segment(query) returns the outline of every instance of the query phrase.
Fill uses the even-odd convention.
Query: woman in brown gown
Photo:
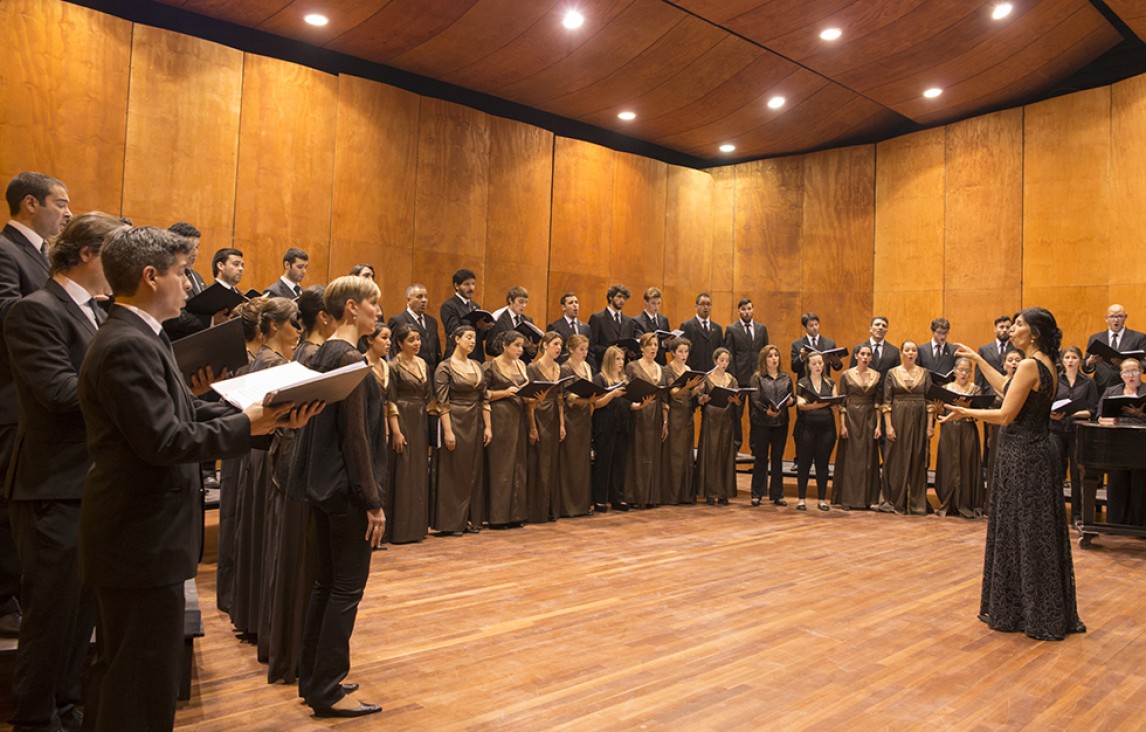
[[[843,372],[839,378],[838,393],[847,397],[845,404],[839,409],[839,442],[837,446],[833,497],[843,510],[878,508],[880,481],[878,442],[881,435],[881,415],[877,405],[880,399],[880,373],[870,367],[873,347],[866,341],[856,351],[857,366]]]
[[[736,494],[734,422],[738,417],[739,396],[724,400],[714,400],[711,395],[714,388],[738,389],[738,384],[734,376],[726,371],[731,359],[728,348],[718,347],[713,354],[715,369],[707,375],[701,385],[698,402],[702,407],[702,417],[700,443],[697,458],[697,478],[698,488],[704,495],[708,505],[728,505],[730,498]]]
[[[910,340],[904,342],[900,349],[902,364],[888,371],[884,379],[884,396],[882,408],[885,421],[884,427],[887,443],[883,475],[883,500],[880,511],[924,515],[931,509],[927,499],[927,466],[929,454],[929,442],[934,430],[934,407],[924,398],[930,383],[930,373],[916,363],[919,348]]]
[[[561,488],[559,505],[561,518],[588,515],[591,507],[592,422],[593,400],[579,397],[566,391],[565,416],[566,437],[561,444],[560,459]],[[586,336],[574,334],[569,337],[566,347],[569,357],[560,369],[561,378],[572,376],[591,381],[593,376],[592,370],[587,361],[589,340]]]
[[[486,452],[486,481],[489,504],[488,522],[491,528],[499,529],[520,527],[527,520],[527,457],[528,425],[523,399],[516,394],[529,380],[525,367],[520,358],[524,349],[524,336],[516,330],[506,330],[496,335],[494,347],[500,354],[482,365],[489,393],[491,427],[493,438]]]
[[[632,508],[651,508],[661,502],[662,464],[662,450],[668,434],[667,414],[668,406],[662,391],[631,404],[633,419],[630,447],[626,462],[625,501]],[[661,388],[665,382],[665,371],[655,360],[659,345],[659,340],[655,333],[644,333],[639,340],[642,356],[624,367],[628,383],[641,379]]]
[[[429,524],[429,475],[427,415],[432,398],[432,389],[427,364],[417,355],[421,348],[421,333],[413,324],[403,323],[396,327],[394,336],[398,344],[398,353],[391,359],[388,399],[391,457],[391,476],[392,514],[387,523],[391,541],[396,544],[419,542],[425,538]]]
[[[561,443],[565,438],[563,388],[552,387],[533,398],[525,400],[529,425],[527,500],[529,522],[543,523],[558,518],[561,484],[559,459]],[[562,335],[552,331],[545,334],[541,341],[538,358],[526,368],[530,381],[555,382],[559,380],[561,368],[556,361],[563,347]]]
[[[697,376],[678,387],[670,389],[667,398],[668,409],[667,413],[668,437],[664,444],[663,455],[663,502],[667,504],[688,504],[695,503],[697,495],[694,454],[695,432],[693,417],[692,401],[699,393],[703,377]],[[688,368],[687,363],[692,344],[687,338],[677,337],[670,342],[670,352],[673,357],[666,367],[666,383],[671,384],[681,377]]]
[[[468,359],[477,344],[476,332],[472,326],[460,325],[450,334],[454,344],[454,352],[437,367],[434,380],[435,394],[440,411],[443,446],[437,450],[438,469],[432,526],[443,535],[461,536],[463,532],[479,533],[484,513],[484,449],[492,439],[488,393],[480,363]]]
[[[981,467],[980,441],[975,419],[969,417],[951,417],[942,424],[937,452],[936,475],[936,493],[940,504],[936,512],[939,517],[956,514],[964,518],[981,518],[983,514],[983,489]],[[958,358],[955,364],[955,380],[945,385],[945,389],[970,396],[979,394],[982,389],[971,381],[972,365],[970,359]]]
[[[381,424],[377,425],[376,433],[382,437],[382,443],[374,446],[375,450],[384,451],[389,450],[389,390],[392,376],[388,358],[391,351],[392,331],[385,321],[380,320],[375,325],[373,332],[362,337],[358,343],[358,350],[363,353],[382,396],[382,410],[379,416]],[[383,506],[386,523],[383,538],[383,543],[393,542],[394,494],[388,474],[384,483]]]

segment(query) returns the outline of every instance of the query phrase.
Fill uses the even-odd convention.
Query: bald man
[[[1107,329],[1090,336],[1087,343],[1087,350],[1096,340],[1121,352],[1137,350],[1146,350],[1146,335],[1126,328],[1128,317],[1126,309],[1120,304],[1111,304],[1107,310],[1105,318]],[[1093,374],[1100,394],[1111,387],[1122,383],[1119,374],[1120,361],[1111,364],[1094,355],[1088,355],[1083,366],[1084,372]]]

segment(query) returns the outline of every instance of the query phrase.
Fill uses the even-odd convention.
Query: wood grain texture
[[[1133,31],[1140,38],[1146,38],[1146,6],[1135,0],[1106,0],[1107,6],[1115,12]]]
[[[0,68],[0,178],[6,184],[14,175],[30,169],[56,177],[67,185],[73,213],[100,210],[117,215],[121,212],[132,27],[127,21],[57,0],[5,0],[0,5],[0,46],[7,50]]]
[[[1022,307],[1040,306],[1046,308],[1054,314],[1059,327],[1063,333],[1062,345],[1074,344],[1085,350],[1089,335],[1105,330],[1107,326],[1103,318],[1110,303],[1110,289],[1107,285],[1085,286],[1033,286],[1024,283],[1022,294]],[[1139,315],[1138,327],[1127,325],[1137,330],[1141,330],[1143,316]]]
[[[901,137],[876,146],[876,173],[875,260],[874,283],[876,292],[914,290],[942,290],[943,280],[944,189],[944,128],[938,128]]]
[[[243,54],[237,50],[184,35],[136,24],[134,32],[123,186],[123,211],[138,225],[152,225],[165,228],[177,221],[191,222],[203,233],[196,269],[211,283],[211,259],[215,250],[233,245],[238,152],[243,78]],[[253,284],[249,273],[244,284],[262,288],[262,279]]]
[[[273,59],[245,54],[236,193],[234,242],[248,255],[244,283],[254,288],[264,288],[282,274],[282,252],[296,245],[309,253],[309,272],[303,286],[327,281],[330,274],[328,266],[338,102],[338,80],[334,76]]]
[[[1028,106],[1024,111],[1023,289],[1062,286],[1101,286],[1108,283],[1110,257],[1095,257],[1093,253],[1110,251],[1110,228],[1098,222],[1108,222],[1111,216],[1110,183],[1111,163],[1111,89],[1103,87]],[[1081,257],[1088,260],[1088,267],[1066,265]]]
[[[953,343],[963,343],[975,349],[993,339],[994,335],[993,325],[995,318],[1005,315],[1012,316],[1019,310],[1023,301],[1023,291],[1017,286],[1012,288],[994,289],[949,289],[944,292],[943,310],[942,315],[952,322],[948,340]],[[929,332],[916,333],[916,338],[928,338]]]
[[[717,176],[708,173],[669,165],[666,186],[667,192],[663,287],[664,294],[662,311],[674,327],[695,312],[692,306],[694,295],[707,287],[711,282],[713,251],[712,243],[716,234],[716,221],[721,218],[722,211],[717,209],[718,201],[723,203],[725,199],[717,197]]]
[[[608,275],[601,265],[609,261],[613,223],[615,152],[606,148],[558,136],[555,141],[553,171],[553,204],[551,230],[551,253],[552,269],[569,273],[581,272]]]
[[[616,153],[613,193],[613,221],[609,261],[610,278],[627,283],[634,291],[634,298],[648,286],[662,287],[664,273],[667,181],[668,167],[665,163],[625,153]]]
[[[712,264],[710,279],[705,288],[718,292],[732,291],[734,287],[734,265],[736,241],[735,218],[735,202],[736,192],[733,171],[727,167],[713,173],[716,199],[713,215]],[[731,309],[726,316],[731,319]]]
[[[1146,76],[1138,76],[1111,86],[1111,161],[1112,173],[1110,245],[1114,263],[1122,261],[1119,252],[1135,251],[1140,248],[1143,230],[1146,225],[1146,172],[1142,163],[1146,158]],[[1146,283],[1146,276],[1141,267],[1111,265],[1108,282],[1121,285]]]
[[[408,92],[361,78],[344,75],[338,77],[338,112],[332,197],[334,202],[330,254],[331,275],[347,274],[355,264],[366,263],[375,266],[376,280],[382,290],[382,303],[385,313],[394,314],[405,307],[405,289],[416,275],[412,270],[414,235],[414,202],[419,131],[420,98]]]
[[[804,185],[804,157],[793,157],[747,163],[736,166],[734,283],[736,291],[748,293],[763,291],[799,291],[801,282],[801,255]]]

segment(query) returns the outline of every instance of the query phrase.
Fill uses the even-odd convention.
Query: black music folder
[[[712,402],[719,406],[725,406],[729,404],[733,398],[739,395],[749,394],[758,390],[755,388],[741,388],[735,389],[716,386],[708,394]]]
[[[641,378],[635,378],[628,382],[626,386],[626,391],[625,398],[638,402],[649,396],[656,395],[663,391],[663,388]]]
[[[630,358],[639,358],[641,355],[641,348],[638,340],[634,338],[624,338],[613,342],[609,345],[620,347]]]
[[[532,398],[551,388],[562,385],[581,378],[576,376],[568,376],[556,381],[547,381],[539,380],[530,382],[524,386],[517,392],[517,396],[524,398]]]
[[[601,386],[590,380],[579,378],[566,386],[566,391],[579,397],[587,399],[593,397],[602,396],[617,389],[625,386],[625,382],[619,382],[611,386],[605,387]]]
[[[234,371],[248,363],[248,358],[241,320],[236,318],[179,339],[172,343],[172,348],[177,364],[189,385],[191,376],[203,368],[210,365],[216,377],[223,374],[224,370]]]
[[[1068,398],[1055,401],[1051,407],[1051,412],[1061,412],[1069,416],[1081,411],[1090,410],[1085,402],[1081,400],[1072,400]]]
[[[1100,402],[1100,417],[1107,418],[1119,418],[1124,417],[1123,410],[1124,407],[1129,407],[1141,409],[1146,405],[1146,396],[1124,395],[1116,395],[1112,396],[1103,396]]]
[[[798,387],[807,402],[812,403],[823,402],[830,405],[843,404],[846,399],[846,395],[830,396],[832,395],[822,395],[807,387],[802,384]]]
[[[699,377],[703,379],[707,374],[709,372],[704,372],[687,369],[670,385],[670,388],[681,388],[690,380]]]
[[[820,351],[814,349],[810,349],[812,353],[819,353],[826,359],[834,359],[838,360],[847,355],[849,350],[845,347],[839,347]]]
[[[545,333],[533,323],[523,319],[516,327],[516,331],[522,334],[531,342],[535,344],[540,343]]]
[[[932,385],[944,385],[950,383],[955,380],[954,368],[952,370],[942,374],[934,371],[929,371],[931,378]]]
[[[481,323],[488,323],[492,324],[495,320],[491,312],[481,309],[476,309],[462,316],[461,319],[471,325],[476,326]]]
[[[226,287],[216,282],[186,301],[185,309],[192,314],[207,316],[223,311],[229,311],[240,304],[246,301],[248,297],[237,291]]]
[[[771,408],[775,411],[779,411],[786,407],[791,399],[791,394],[787,392],[778,402],[770,399],[767,400]]]
[[[939,401],[948,404],[976,409],[991,409],[996,397],[992,394],[983,394],[971,395],[958,393],[938,385],[932,384],[928,389],[925,396],[930,401]]]
[[[1086,351],[1087,355],[1096,355],[1108,362],[1130,358],[1142,359],[1146,355],[1146,351],[1141,350],[1119,351],[1100,341],[1096,340],[1089,344]]]
[[[654,332],[661,341],[678,337],[684,334],[684,330],[675,330],[669,331],[658,329]]]

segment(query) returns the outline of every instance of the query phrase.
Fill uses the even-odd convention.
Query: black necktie
[[[1114,332],[1111,339],[1111,345],[1110,343],[1112,349],[1117,350],[1118,348],[1118,342],[1119,334]]]
[[[513,328],[517,328],[519,325],[519,318],[516,314],[511,316],[512,320]]]
[[[45,261],[50,261],[48,251],[48,244],[46,240],[43,240],[39,250]]]
[[[570,320],[569,323],[572,334],[580,334],[577,327],[576,320]]]
[[[751,323],[750,323],[745,326],[748,336],[750,343],[754,338],[754,331],[753,327]]]
[[[621,317],[619,312],[618,312],[614,314],[614,320],[619,329],[620,325],[621,327]]]
[[[87,304],[90,310],[91,311],[97,327],[104,322],[106,316],[105,315],[95,299],[96,298],[90,298]]]
[[[878,344],[876,344],[873,349],[874,353],[874,359],[877,363],[880,358],[881,346]]]
[[[293,286],[292,284],[294,295],[296,298],[300,296],[301,296],[301,288],[296,284],[294,284]]]
[[[172,343],[167,333],[161,330],[159,333],[159,337],[169,352],[172,348]]]
[[[420,329],[424,332],[426,328],[423,315],[418,315],[416,320]]]
[[[811,348],[814,350],[818,350],[818,338],[812,338],[811,341]]]
[[[709,333],[709,324],[707,320],[703,320],[705,321],[702,321],[702,328],[706,335],[707,334]]]

